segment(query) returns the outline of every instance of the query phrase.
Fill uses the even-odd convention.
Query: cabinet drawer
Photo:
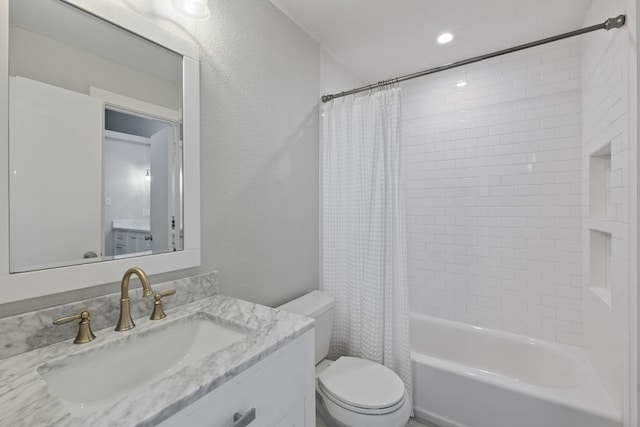
[[[305,427],[305,411],[304,398],[296,403],[294,407],[287,412],[282,417],[278,419],[273,423],[268,426],[271,427]]]
[[[233,427],[235,413],[244,414],[255,408],[256,418],[248,427],[304,426],[305,399],[314,399],[313,395],[307,397],[309,381],[313,381],[313,366],[306,366],[311,358],[306,357],[306,351],[313,351],[307,340],[298,339],[264,360],[161,423],[161,427]],[[301,423],[294,421],[301,418]],[[309,338],[307,335],[300,338]]]

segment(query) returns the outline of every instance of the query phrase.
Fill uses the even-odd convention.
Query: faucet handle
[[[154,306],[153,311],[150,317],[151,320],[159,320],[166,317],[166,315],[163,309],[162,302],[162,297],[168,296],[172,295],[176,293],[176,291],[172,289],[173,290],[168,290],[164,292],[154,294]]]
[[[89,320],[90,313],[87,311],[83,311],[80,313],[75,315],[63,317],[57,319],[53,321],[53,325],[59,325],[70,322],[76,320],[80,320],[79,325],[79,329],[76,337],[73,344],[82,344],[87,343],[96,338],[92,331],[90,325],[90,318]]]

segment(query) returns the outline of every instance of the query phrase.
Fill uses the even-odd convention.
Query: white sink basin
[[[73,415],[85,415],[94,410],[106,407],[123,395],[147,385],[151,382],[174,373],[185,366],[197,361],[203,357],[227,347],[245,337],[245,333],[220,324],[203,315],[197,315],[183,320],[179,320],[156,332],[151,331],[148,335],[136,337],[135,328],[126,342],[87,354],[67,357],[60,361],[40,366],[38,370],[53,394],[61,400]]]

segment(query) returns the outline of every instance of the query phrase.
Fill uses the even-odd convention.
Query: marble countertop
[[[117,230],[129,231],[150,232],[150,219],[114,219],[112,222],[112,229]]]
[[[314,327],[313,320],[294,314],[219,295],[216,295],[167,310],[167,318],[160,321],[151,321],[146,317],[136,320],[136,328],[126,332],[115,332],[112,327],[93,332],[98,338],[88,344],[74,345],[71,339],[0,360],[0,426],[23,426],[152,426],[169,417]],[[70,355],[80,358],[88,358],[102,349],[125,344],[136,335],[144,336],[192,316],[196,313],[204,313],[215,318],[219,322],[249,332],[246,337],[226,348],[209,355],[169,376],[157,379],[152,383],[116,398],[103,409],[73,417],[63,403],[50,393],[47,385],[38,372],[44,364],[50,366]],[[130,360],[132,364],[146,362],[143,360]]]

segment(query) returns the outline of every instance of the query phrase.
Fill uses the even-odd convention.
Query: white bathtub
[[[579,348],[410,313],[413,378],[413,397],[416,416],[445,427],[617,427],[622,425],[620,415],[609,400],[583,350]]]

